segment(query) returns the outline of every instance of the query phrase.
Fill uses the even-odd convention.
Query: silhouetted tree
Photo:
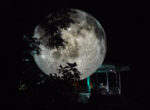
[[[23,70],[22,74],[20,74],[18,84],[18,92],[16,97],[17,101],[23,103],[19,108],[21,109],[28,106],[30,108],[32,108],[34,104],[35,105],[38,107],[44,107],[49,108],[51,104],[72,104],[76,102],[77,101],[76,98],[78,97],[78,93],[73,85],[72,86],[73,82],[81,81],[80,80],[80,73],[76,67],[78,65],[75,63],[66,63],[66,66],[64,66],[60,65],[58,69],[58,73],[55,73],[51,74],[48,76],[44,74],[43,73],[33,62],[33,61],[32,57],[28,63],[24,61]],[[37,44],[37,49],[40,54],[40,50],[38,50],[38,46]],[[31,45],[31,47],[33,46],[35,45]],[[29,50],[29,52],[27,54],[31,52]]]
[[[73,81],[73,82],[81,80],[80,79],[80,75],[81,75],[79,71],[75,68],[77,65],[76,63],[70,64],[72,63],[67,63],[67,66],[63,67],[62,65],[58,66],[61,67],[57,70],[59,70],[59,74],[63,76],[59,79],[62,79],[66,81]]]
[[[75,63],[67,63],[67,65],[63,67],[64,66],[60,65],[58,71],[59,71],[58,74],[54,73],[55,74],[50,74],[50,77],[48,82],[50,83],[50,87],[49,85],[50,90],[51,90],[49,95],[53,97],[52,101],[53,100],[55,100],[57,104],[58,103],[67,103],[74,102],[76,101],[72,99],[76,99],[74,98],[78,96],[78,93],[77,93],[72,85],[73,82],[76,82],[80,80],[80,73],[77,68],[74,68],[78,65]]]

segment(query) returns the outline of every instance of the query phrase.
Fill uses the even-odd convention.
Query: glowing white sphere
[[[59,45],[57,49],[55,46],[49,49],[46,45],[48,42],[48,38],[52,38],[55,37],[49,34],[45,34],[47,31],[42,26],[38,25],[36,26],[33,37],[38,39],[40,42],[39,48],[41,49],[40,54],[34,54],[33,56],[35,61],[38,66],[44,73],[48,75],[51,73],[58,73],[58,71],[59,65],[66,66],[66,62],[72,63],[76,62],[77,63],[77,67],[76,67],[81,73],[81,77],[80,75],[81,80],[86,78],[94,73],[102,63],[104,59],[106,52],[106,38],[105,33],[100,23],[91,15],[83,11],[76,9],[69,9],[72,11],[68,12],[70,11],[67,12],[68,18],[74,22],[70,22],[72,23],[66,22],[69,24],[67,28],[64,28],[60,26],[59,25],[58,29],[61,33],[60,37],[63,41],[62,43],[64,46]],[[49,25],[51,25],[52,20],[51,19],[51,14],[47,17],[49,21]],[[54,19],[57,21],[56,19],[63,19],[58,16]],[[60,16],[63,16],[62,12]],[[54,41],[57,42],[57,41],[58,40]]]

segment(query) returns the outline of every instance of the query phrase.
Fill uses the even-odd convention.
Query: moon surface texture
[[[47,75],[53,74],[54,73],[58,73],[58,69],[60,65],[64,66],[68,65],[65,63],[72,63],[76,62],[77,66],[76,67],[81,74],[80,77],[81,81],[82,80],[88,77],[94,73],[102,63],[105,57],[106,51],[106,36],[104,30],[99,22],[91,15],[83,11],[76,9],[63,9],[65,10],[60,10],[50,14],[45,18],[45,20],[35,27],[33,38],[36,38],[39,43],[40,54],[34,54],[33,57],[38,67]]]

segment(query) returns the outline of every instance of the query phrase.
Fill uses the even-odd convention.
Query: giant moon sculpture
[[[44,73],[48,75],[52,73],[58,73],[58,71],[59,65],[66,66],[66,62],[71,63],[72,63],[76,62],[78,71],[81,73],[80,80],[84,79],[88,77],[94,73],[102,63],[104,59],[106,52],[106,38],[104,30],[99,22],[91,15],[83,11],[76,9],[63,9],[65,10],[60,10],[50,14],[45,18],[45,20],[35,27],[33,38],[36,38],[39,43],[40,54],[34,54],[33,57],[35,61],[38,66]]]

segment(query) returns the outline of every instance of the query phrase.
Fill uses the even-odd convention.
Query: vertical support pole
[[[90,83],[90,75],[87,79],[88,92],[91,92]]]
[[[120,72],[120,68],[118,72],[119,74],[119,94],[121,94],[121,79]]]
[[[116,89],[118,89],[118,72],[115,73],[116,77]]]
[[[106,83],[107,85],[106,90],[107,88],[107,93],[109,93],[109,84],[108,79],[109,81],[108,74],[108,70],[106,70],[106,74],[107,82]]]

